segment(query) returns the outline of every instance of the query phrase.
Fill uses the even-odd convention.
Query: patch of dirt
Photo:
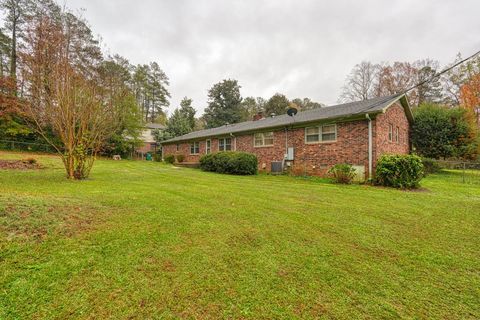
[[[74,237],[86,232],[89,232],[95,229],[97,225],[105,220],[105,209],[94,207],[84,207],[82,208],[77,205],[73,205],[61,203],[57,204],[37,203],[27,203],[14,199],[3,199],[0,196],[0,234],[6,235],[6,239],[10,240],[22,240],[38,242],[44,241],[47,237],[55,235],[61,235],[68,238]]]
[[[176,267],[172,261],[168,260],[165,260],[162,265],[162,269],[167,272],[174,272],[176,271]]]
[[[0,160],[0,170],[3,169],[24,170],[40,169],[42,168],[35,159],[27,159],[23,160]]]

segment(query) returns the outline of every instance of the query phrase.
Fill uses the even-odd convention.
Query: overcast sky
[[[193,98],[196,109],[202,111],[206,105],[208,88],[225,78],[236,78],[242,87],[242,96],[260,96],[267,98],[277,92],[285,94],[290,98],[305,97],[327,104],[336,103],[346,76],[355,64],[365,59],[373,62],[392,61],[411,61],[427,57],[438,60],[443,64],[452,62],[458,52],[466,56],[480,49],[480,37],[479,0],[397,0],[358,1],[282,0],[237,0],[66,0],[67,6],[75,11],[85,9],[83,15],[90,23],[94,32],[102,37],[105,48],[111,53],[118,53],[136,64],[157,61],[170,78],[171,112],[185,95]]]

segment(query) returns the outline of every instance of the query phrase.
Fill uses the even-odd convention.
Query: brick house
[[[154,138],[154,136],[153,132],[156,130],[165,130],[166,128],[165,126],[161,124],[151,123],[147,123],[142,129],[142,133],[140,138],[143,142],[141,146],[137,147],[135,151],[140,154],[145,154],[149,152],[152,153],[156,151],[157,149],[157,144]]]
[[[260,117],[250,121],[194,132],[162,142],[163,155],[184,154],[186,163],[198,163],[201,156],[212,152],[234,150],[257,154],[260,171],[282,170],[289,171],[294,174],[325,175],[331,166],[340,163],[347,163],[355,166],[360,179],[370,179],[375,171],[376,163],[380,156],[386,153],[407,154],[411,150],[409,138],[410,125],[413,120],[412,113],[404,94],[377,98],[300,112],[294,116],[284,115],[264,118]]]

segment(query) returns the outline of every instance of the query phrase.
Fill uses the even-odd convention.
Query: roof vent
[[[271,113],[270,116],[271,117],[273,118],[277,115],[275,113]]]

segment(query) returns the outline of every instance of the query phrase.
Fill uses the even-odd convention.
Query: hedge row
[[[242,152],[225,151],[227,152],[221,152],[209,154],[202,156],[200,160],[200,168],[205,171],[238,175],[255,175],[258,171],[258,163],[257,158],[254,154]]]

